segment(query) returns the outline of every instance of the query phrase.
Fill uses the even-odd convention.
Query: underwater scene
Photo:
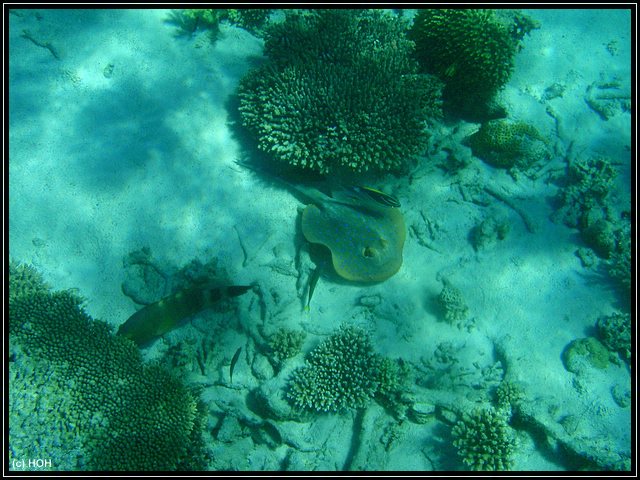
[[[636,472],[632,455],[635,357],[632,353],[632,229],[631,27],[636,11],[629,9],[327,9],[5,9],[8,31],[8,307],[8,430],[5,469],[14,472],[71,471],[153,471],[332,472],[597,471]]]

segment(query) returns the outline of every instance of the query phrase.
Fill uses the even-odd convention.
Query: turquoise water
[[[388,32],[399,14],[410,25],[416,11],[385,12],[381,28],[378,16],[352,12],[333,20],[348,27],[315,33],[313,17],[300,20],[310,34],[293,29],[265,47],[265,28],[286,20],[284,10],[250,18],[232,11],[189,19],[169,10],[9,10],[9,256],[35,268],[50,288],[43,290],[33,270],[11,265],[8,470],[37,472],[42,470],[461,471],[475,468],[526,471],[627,470],[631,468],[631,281],[631,14],[629,10],[525,10],[539,24],[520,39],[507,82],[490,95],[502,108],[489,107],[486,93],[453,85],[468,56],[453,53],[440,73],[433,62],[415,66],[404,26]],[[139,347],[115,332],[136,312],[150,341]],[[324,246],[301,224],[310,203],[327,214],[314,228]],[[402,264],[376,268],[373,283],[363,272],[365,263],[399,256]],[[350,35],[364,38],[355,54],[349,44]],[[227,286],[252,286],[236,296]],[[349,30],[353,18],[365,18],[359,29]],[[375,191],[353,190],[352,185],[371,186]]]

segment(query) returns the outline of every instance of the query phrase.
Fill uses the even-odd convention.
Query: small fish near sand
[[[242,347],[239,347],[236,351],[231,361],[229,375],[230,373],[230,382],[232,385],[233,381],[233,374],[235,366],[237,363],[239,359],[242,349]]]
[[[307,301],[304,309],[305,313],[310,311],[310,305],[312,297],[320,277],[323,271],[325,266],[325,262],[322,262],[316,266],[316,268],[310,273],[307,291]]]
[[[225,286],[195,285],[188,288],[181,290],[154,303],[146,306],[135,313],[119,327],[117,334],[131,339],[140,347],[146,346],[158,337],[184,324],[190,317],[211,306],[225,299],[240,296],[252,288],[251,286]]]

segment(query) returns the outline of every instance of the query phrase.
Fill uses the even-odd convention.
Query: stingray
[[[402,252],[406,235],[406,230],[398,199],[372,188],[360,186],[341,187],[330,196],[315,188],[299,185],[295,185],[272,174],[273,178],[306,197],[310,202],[303,211],[301,225],[303,234],[309,242],[323,245],[330,250],[333,266],[337,274],[344,279],[356,282],[371,283],[384,281],[397,273],[403,262]],[[270,174],[246,162],[236,161],[239,165],[263,174]],[[309,295],[313,292],[310,284]],[[312,282],[318,282],[316,277]]]
[[[383,281],[394,275],[402,265],[402,254],[406,233],[405,224],[396,199],[379,191],[365,187],[353,187],[342,190],[330,197],[319,191],[295,186],[314,202],[304,209],[301,222],[303,235],[309,242],[323,245],[330,249],[333,267],[339,276],[350,281],[369,283]]]

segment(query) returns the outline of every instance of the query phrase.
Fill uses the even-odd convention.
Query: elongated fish
[[[380,205],[388,207],[397,208],[401,207],[399,200],[394,196],[381,191],[372,187],[357,185],[340,186],[332,189],[331,195],[327,195],[316,188],[299,184],[295,185],[281,178],[254,166],[246,162],[236,161],[236,164],[272,178],[293,190],[305,196],[312,202],[319,206],[327,202],[337,203],[354,207],[364,207],[368,204],[372,203],[379,207]]]
[[[243,347],[239,347],[236,351],[231,361],[230,366],[230,383],[233,383],[233,374],[235,366],[239,359],[242,348]]]
[[[314,204],[321,209],[329,205],[343,206],[361,214],[380,218],[387,214],[387,209],[399,208],[400,204],[399,200],[395,197],[370,187],[353,185],[349,186],[343,186],[336,188],[331,191],[330,196],[315,188],[302,185],[291,185],[284,181],[293,189],[309,199]]]
[[[318,264],[311,274],[308,285],[307,294],[307,302],[304,308],[306,312],[310,311],[310,303],[317,284],[320,277],[324,269],[324,262],[320,262],[322,263]]]
[[[399,200],[395,197],[391,195],[378,190],[371,187],[363,186],[354,186],[346,187],[360,197],[364,196],[368,196],[372,200],[382,205],[390,207],[397,208],[401,207]]]
[[[226,286],[196,285],[177,292],[155,303],[146,306],[135,313],[119,327],[117,334],[131,339],[139,346],[145,346],[156,338],[180,326],[190,317],[224,299],[238,296],[243,294],[252,288],[251,286]]]

